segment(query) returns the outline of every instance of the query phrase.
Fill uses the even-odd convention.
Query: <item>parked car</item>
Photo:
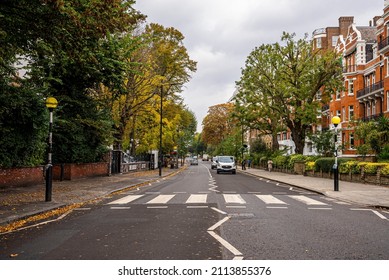
[[[232,174],[236,174],[236,169],[235,158],[232,156],[219,156],[217,160],[217,172],[218,174],[222,172],[231,172]]]
[[[211,165],[211,169],[216,169],[217,167],[217,161],[218,157],[216,156],[217,157],[213,157],[212,160]]]
[[[198,160],[197,156],[193,156],[190,161],[190,164],[193,165],[198,165]]]

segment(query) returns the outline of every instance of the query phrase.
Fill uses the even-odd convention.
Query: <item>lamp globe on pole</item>
[[[49,110],[50,116],[49,123],[49,127],[48,148],[48,158],[46,168],[46,177],[45,175],[46,183],[46,188],[45,201],[51,201],[52,193],[52,168],[53,170],[52,161],[52,139],[53,117],[53,110],[57,107],[58,103],[58,101],[53,97],[48,97],[46,100],[46,106]]]
[[[334,179],[334,191],[339,191],[339,173],[337,157],[338,157],[337,135],[337,130],[338,126],[341,121],[341,119],[337,116],[333,116],[335,117],[332,117],[331,121],[334,126],[335,130],[334,136],[334,140],[335,152],[334,151],[335,157],[335,162],[333,167]]]

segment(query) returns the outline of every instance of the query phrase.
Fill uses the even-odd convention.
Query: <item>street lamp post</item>
[[[53,110],[57,107],[58,103],[58,101],[53,97],[48,97],[46,100],[46,106],[49,110],[50,115],[49,124],[49,130],[48,145],[49,143],[48,152],[48,159],[45,171],[46,171],[45,180],[46,178],[46,186],[45,201],[51,201],[52,193],[52,168],[53,170],[52,161],[52,139],[53,117]]]
[[[335,130],[334,139],[335,153],[334,151],[335,157],[335,162],[333,166],[334,178],[334,191],[339,191],[339,171],[337,158],[338,156],[337,135],[337,127],[341,120],[338,116],[334,116],[331,120],[332,124],[333,123]]]
[[[159,141],[159,162],[158,166],[159,168],[159,175],[161,178],[162,174],[162,164],[163,160],[162,149],[162,142],[163,124],[163,86],[161,86],[161,90],[160,107],[160,122]]]

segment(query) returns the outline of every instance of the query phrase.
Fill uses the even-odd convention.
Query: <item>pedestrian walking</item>
[[[244,158],[242,161],[242,170],[246,170],[246,161]]]
[[[249,158],[247,162],[248,164],[248,168],[251,168],[251,159]]]
[[[271,172],[273,167],[273,162],[270,158],[268,161],[268,171]]]

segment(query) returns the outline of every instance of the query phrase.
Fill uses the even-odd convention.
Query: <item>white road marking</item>
[[[230,217],[228,216],[219,221],[215,224],[209,228],[208,227],[208,231],[213,231],[224,223],[230,219]]]
[[[226,203],[231,203],[244,204],[247,202],[238,194],[223,194],[223,196],[225,200]]]
[[[376,210],[372,210],[372,212],[382,219],[387,220],[388,220],[386,217],[377,211]]]
[[[171,200],[175,195],[158,195],[158,196],[151,200],[146,203],[148,204],[164,204]]]
[[[332,210],[332,208],[314,208],[310,207],[312,208],[308,208],[308,210]]]
[[[127,196],[126,196],[120,199],[113,201],[107,204],[126,204],[135,200],[138,199],[144,195],[129,195]]]
[[[288,209],[288,207],[287,207],[283,206],[285,207],[281,206],[277,207],[278,206],[268,206],[265,208],[272,209]]]
[[[261,200],[267,204],[286,204],[286,203],[277,198],[272,195],[256,195],[256,197],[257,197]]]
[[[238,205],[234,206],[236,205],[232,206],[228,206],[227,204],[226,208],[238,208],[243,209],[247,207],[245,206],[236,206]]]
[[[204,208],[208,208],[208,206],[187,206],[188,209],[193,209]]]
[[[127,210],[131,208],[132,207],[110,207],[110,209],[115,210]]]
[[[217,208],[213,207],[211,207],[211,209],[221,214],[226,215],[227,213]]]
[[[91,208],[75,208],[74,211],[86,211],[91,210]]]
[[[328,204],[315,200],[305,196],[292,195],[288,196],[294,199],[304,203],[308,205],[328,205]]]
[[[187,199],[186,203],[206,203],[207,198],[207,194],[193,194]]]
[[[151,209],[166,209],[169,207],[167,206],[149,206],[146,208]]]
[[[219,227],[224,223],[230,219],[231,218],[227,216],[215,224],[206,231],[213,237],[228,250],[235,256],[234,259],[238,257],[243,259],[242,253],[238,250],[232,245],[230,243],[214,232],[215,229]]]
[[[213,237],[227,249],[233,254],[236,256],[242,257],[242,253],[233,246],[228,242],[214,232],[212,231],[208,231],[209,234]]]
[[[374,213],[376,215],[382,219],[387,220],[389,220],[388,218],[387,218],[383,215],[377,211],[376,210],[368,209],[367,209],[352,208],[349,210],[356,211],[370,211]],[[389,213],[389,212],[384,211],[382,212],[388,213]]]

